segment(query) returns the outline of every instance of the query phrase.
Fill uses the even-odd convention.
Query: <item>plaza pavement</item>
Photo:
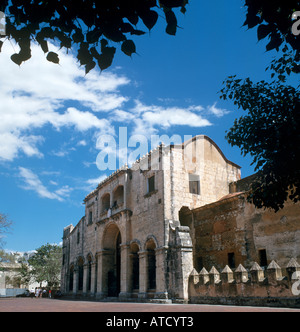
[[[0,298],[0,312],[93,312],[120,313],[124,312],[133,313],[153,313],[157,312],[170,313],[183,313],[187,317],[189,313],[212,312],[300,312],[300,309],[280,308],[256,307],[242,307],[232,306],[210,305],[195,305],[191,304],[187,305],[177,304],[160,304],[138,303],[105,302],[83,301],[62,300],[39,298]]]

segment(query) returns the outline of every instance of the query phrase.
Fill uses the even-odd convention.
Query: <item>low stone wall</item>
[[[289,307],[300,308],[300,266],[295,259],[291,259],[286,268],[282,269],[275,261],[272,261],[265,271],[255,262],[249,271],[240,264],[234,272],[227,266],[220,272],[213,266],[209,272],[204,268],[198,273],[194,268],[189,277],[189,302],[195,304],[219,304],[242,305],[260,306]]]

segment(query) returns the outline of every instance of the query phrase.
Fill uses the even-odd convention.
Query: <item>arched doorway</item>
[[[131,289],[132,287],[132,292],[138,293],[139,291],[139,259],[138,252],[140,251],[137,243],[132,243],[130,246],[131,267],[132,271],[132,276],[131,278],[132,282]]]
[[[156,261],[155,250],[156,246],[154,241],[155,240],[151,239],[147,241],[146,246],[147,253],[148,257],[148,291],[155,291],[156,287]]]
[[[83,289],[83,281],[84,265],[84,261],[82,257],[80,257],[77,262],[78,272],[78,291],[82,291]]]
[[[122,241],[120,231],[117,225],[111,223],[106,229],[104,233],[103,246],[105,251],[105,255],[103,258],[103,267],[102,271],[103,275],[104,288],[107,292],[107,297],[118,297],[121,287],[121,250],[120,245]]]
[[[88,265],[87,272],[87,291],[89,292],[91,291],[91,287],[92,273],[92,256],[89,254],[87,258]]]
[[[71,265],[69,273],[69,291],[71,292],[73,291],[74,275],[74,265]]]

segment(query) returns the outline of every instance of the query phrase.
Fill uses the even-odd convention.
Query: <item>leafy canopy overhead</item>
[[[248,199],[259,208],[266,207],[276,211],[284,207],[284,203],[288,198],[296,203],[300,200],[300,111],[300,92],[292,86],[282,84],[277,81],[270,83],[263,81],[254,84],[250,79],[240,80],[233,76],[228,78],[224,83],[225,87],[221,91],[221,98],[233,100],[236,105],[248,113],[235,121],[233,126],[227,133],[227,140],[233,146],[238,146],[244,155],[250,154],[253,158],[253,162],[256,166],[255,170],[258,171],[257,177],[252,186]]]
[[[245,0],[245,6],[247,10],[245,24],[244,25],[251,29],[257,26],[257,37],[259,41],[267,39],[266,51],[276,50],[278,52],[281,48],[282,56],[278,59],[274,59],[271,63],[270,67],[266,68],[273,70],[272,79],[277,73],[279,81],[284,82],[286,81],[286,75],[290,76],[291,73],[300,74],[300,36],[293,33],[292,27],[295,22],[294,17],[294,13],[300,11],[300,0],[275,0],[271,1],[267,0]]]
[[[276,50],[280,57],[272,60],[270,66],[266,69],[271,71],[272,82],[262,81],[254,84],[249,78],[245,79],[238,79],[234,76],[230,76],[224,81],[222,90],[220,91],[221,99],[234,101],[236,105],[247,113],[239,119],[235,120],[234,124],[227,133],[226,139],[233,146],[238,146],[244,155],[250,154],[256,167],[257,175],[256,180],[252,183],[248,198],[258,208],[270,208],[276,211],[284,207],[285,202],[289,199],[296,203],[300,201],[300,89],[286,84],[288,75],[300,73],[300,36],[292,33],[293,13],[300,10],[300,0],[245,0],[245,6],[247,10],[245,24],[249,29],[256,27],[258,40],[268,39],[266,46],[266,51]]]
[[[59,42],[61,48],[72,49],[76,46],[77,52],[77,58],[81,65],[85,66],[87,73],[98,65],[101,70],[107,69],[112,63],[117,49],[108,42],[121,43],[121,51],[129,56],[136,52],[136,46],[131,36],[140,36],[151,30],[157,23],[160,11],[165,17],[166,23],[166,34],[175,35],[177,30],[177,19],[173,10],[181,7],[181,12],[185,13],[188,0],[103,0],[99,1],[93,0],[1,0],[0,9],[6,16],[6,38],[15,40],[20,45],[20,52],[11,55],[11,60],[19,65],[31,58],[31,41],[36,41],[45,53],[48,61],[59,63],[58,53],[49,51],[48,40],[55,40]],[[136,27],[141,20],[146,29],[141,30]],[[0,40],[0,50],[4,42]]]
[[[258,41],[268,37],[270,42],[266,45],[267,52],[274,49],[278,50],[281,45],[287,43],[295,50],[299,52],[300,48],[299,37],[294,35],[292,32],[293,13],[300,10],[300,0],[245,0],[245,6],[247,9],[246,20],[244,24],[246,26],[250,29],[257,26]]]

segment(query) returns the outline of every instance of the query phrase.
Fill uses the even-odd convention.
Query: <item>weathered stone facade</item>
[[[185,209],[181,214],[181,223],[189,226],[191,230],[194,254],[194,266],[199,272],[204,266],[209,269],[215,266],[218,270],[228,264],[233,270],[240,264],[244,265],[246,268],[250,268],[255,262],[265,268],[274,260],[281,266],[286,266],[291,258],[300,259],[300,204],[288,201],[283,209],[276,213],[270,210],[256,209],[253,204],[248,203],[244,193],[230,193],[222,199],[216,202],[196,209],[190,210]]]
[[[192,209],[214,202],[229,193],[229,184],[240,179],[240,167],[226,159],[222,152],[212,140],[205,136],[198,136],[185,143],[168,147],[160,146],[133,164],[131,168],[125,167],[114,173],[98,185],[96,189],[85,198],[85,215],[74,228],[72,224],[64,229],[63,242],[62,290],[66,293],[94,296],[99,299],[115,296],[125,299],[131,298],[144,299],[152,298],[165,300],[172,299],[188,301],[188,277],[193,268],[193,249],[189,228],[181,225],[179,219],[179,213],[183,206]]]
[[[93,297],[100,300],[110,297],[117,297],[123,300],[133,299],[139,301],[154,299],[158,301],[201,302],[201,293],[211,297],[221,298],[221,289],[230,297],[232,288],[236,289],[235,299],[245,296],[252,290],[256,294],[275,294],[275,289],[288,288],[290,284],[282,283],[274,288],[256,289],[263,284],[252,279],[248,282],[251,268],[259,264],[264,269],[271,265],[288,266],[291,259],[300,259],[300,204],[287,203],[284,209],[276,213],[266,210],[259,210],[247,202],[245,194],[252,177],[241,180],[240,167],[228,160],[214,142],[206,136],[198,136],[180,145],[160,146],[133,164],[131,168],[124,167],[114,173],[98,185],[96,189],[85,198],[85,215],[74,228],[72,224],[64,229],[63,242],[62,293]],[[228,274],[227,285],[220,287],[218,269]],[[241,282],[238,286],[232,286],[233,272]],[[207,282],[197,285],[198,278],[204,278]],[[206,268],[210,271],[210,275],[200,275]],[[286,290],[285,294],[291,294],[291,290]]]

